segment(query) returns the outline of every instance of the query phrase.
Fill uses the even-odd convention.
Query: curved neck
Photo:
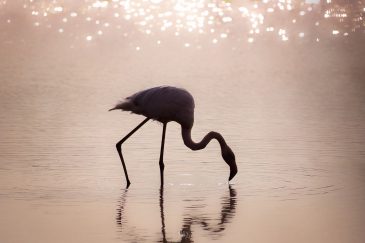
[[[212,139],[216,139],[219,143],[222,149],[226,147],[227,147],[227,145],[224,139],[221,134],[218,133],[213,131],[208,133],[201,141],[197,143],[192,140],[191,135],[191,127],[189,128],[182,127],[182,137],[185,145],[191,149],[194,150],[199,150],[204,149],[207,145]]]

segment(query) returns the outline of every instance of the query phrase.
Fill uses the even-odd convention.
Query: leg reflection
[[[123,219],[125,206],[126,200],[128,189],[126,188],[124,189],[122,189],[121,198],[119,203],[119,207],[117,209],[116,222],[119,227],[123,227],[122,226],[124,222]]]
[[[163,243],[167,242],[166,238],[165,225],[164,208],[164,197],[163,192],[164,194],[164,188],[162,184],[161,185],[160,190],[160,194],[159,203],[160,209],[161,223],[161,227],[162,241]]]

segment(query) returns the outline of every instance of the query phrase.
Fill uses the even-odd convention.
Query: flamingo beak
[[[234,160],[232,164],[231,162],[230,169],[229,181],[234,178],[234,177],[237,173],[238,169],[237,170],[237,166]]]
[[[235,156],[232,150],[227,146],[226,145],[223,149],[222,147],[222,156],[225,162],[229,165],[230,169],[230,172],[229,181],[234,178],[234,177],[237,173],[238,170],[237,167],[235,159]]]

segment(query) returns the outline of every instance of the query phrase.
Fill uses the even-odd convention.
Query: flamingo
[[[171,121],[175,121],[181,125],[182,137],[185,145],[192,150],[199,150],[204,149],[211,140],[215,139],[219,142],[221,149],[221,154],[224,160],[229,166],[230,170],[229,181],[237,174],[237,167],[234,154],[232,150],[227,144],[225,140],[221,134],[213,131],[208,133],[200,142],[194,142],[191,137],[191,132],[194,121],[194,110],[195,106],[193,97],[189,92],[184,89],[168,86],[159,86],[138,92],[126,98],[108,111],[116,110],[129,111],[135,114],[142,115],[146,117],[142,122],[116,144],[116,148],[122,163],[128,188],[131,183],[129,179],[125,163],[122,154],[122,145],[125,141],[148,121],[151,119],[161,122],[163,126],[161,146],[159,162],[161,186],[162,187],[164,183],[164,164],[163,159],[165,138],[167,123]]]

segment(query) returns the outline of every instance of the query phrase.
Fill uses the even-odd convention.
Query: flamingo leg
[[[163,123],[163,129],[161,145],[160,157],[159,161],[160,171],[161,183],[161,187],[163,187],[164,181],[164,166],[165,168],[163,161],[164,147],[165,139],[166,129],[167,123],[165,123],[167,122]]]
[[[136,127],[130,132],[122,139],[116,144],[116,148],[120,157],[123,167],[127,183],[127,188],[128,188],[130,184],[131,184],[129,180],[127,171],[124,160],[122,154],[121,147],[124,142],[133,134],[149,120],[151,118],[147,118],[143,121]]]

